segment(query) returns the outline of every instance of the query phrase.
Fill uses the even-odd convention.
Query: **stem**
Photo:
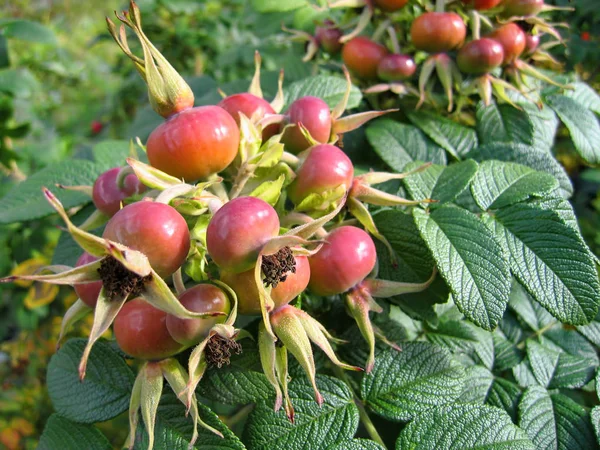
[[[249,170],[245,164],[240,167],[234,183],[230,191],[229,196],[230,200],[238,197],[246,184],[253,175],[253,171]]]
[[[389,26],[387,29],[388,34],[390,38],[392,49],[395,54],[401,54],[401,50],[397,36],[396,32],[393,26]]]
[[[182,294],[186,289],[183,281],[181,267],[177,270],[177,271],[173,273],[173,281],[176,292],[178,296]]]
[[[476,10],[471,10],[473,11],[470,11],[469,15],[471,19],[471,28],[473,40],[477,40],[480,39],[481,20],[481,16],[479,14]]]
[[[352,393],[354,402],[357,407],[360,419],[372,440],[378,443],[383,447],[388,449],[369,416],[364,405],[353,388],[344,370],[337,366],[334,366],[333,369],[336,374],[349,388]]]
[[[285,163],[287,164],[294,169],[298,167],[300,161],[298,157],[288,152],[284,151],[280,160],[280,161]]]
[[[436,4],[435,11],[440,13],[445,11],[445,6],[446,0],[436,0]]]

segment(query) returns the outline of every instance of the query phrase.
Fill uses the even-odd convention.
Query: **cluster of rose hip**
[[[541,62],[556,64],[552,57],[540,47],[540,35],[545,32],[560,41],[560,35],[552,26],[537,16],[539,12],[556,8],[544,5],[544,0],[470,0],[454,1],[438,0],[435,11],[422,13],[412,22],[405,50],[411,49],[415,52],[424,52],[430,55],[421,65],[418,81],[418,93],[421,104],[428,99],[433,83],[432,75],[435,71],[448,99],[449,109],[452,109],[454,88],[465,94],[477,91],[487,104],[493,93],[509,103],[505,90],[515,88],[504,80],[493,77],[489,74],[502,66],[520,90],[523,86],[521,73],[552,82],[544,74],[519,58],[525,56]],[[395,17],[405,21],[404,9],[410,7],[409,0],[338,0],[330,3],[330,8],[365,6],[352,32],[344,34],[344,23],[337,25],[329,19],[316,28],[314,36],[300,32],[294,32],[298,38],[309,42],[306,59],[312,58],[320,47],[331,55],[341,52],[343,63],[355,76],[371,85],[365,92],[377,93],[387,90],[400,94],[417,92],[404,83],[415,75],[418,69],[412,54],[402,54]],[[372,21],[376,29],[371,38],[360,35]],[[472,38],[465,43],[468,31],[464,20],[468,17]],[[474,78],[463,86],[461,73]],[[481,37],[482,25],[487,29],[486,35]],[[387,83],[372,85],[378,79]],[[549,42],[545,47],[553,46],[555,42]],[[348,14],[344,18],[348,23]]]
[[[238,341],[249,333],[234,327],[237,314],[260,316],[258,340],[263,371],[275,390],[275,410],[284,405],[288,416],[293,421],[293,408],[288,395],[287,351],[299,361],[312,383],[318,403],[323,402],[315,381],[315,365],[310,342],[321,348],[335,365],[352,370],[364,370],[338,361],[331,343],[340,343],[314,317],[290,303],[308,289],[313,295],[330,296],[345,294],[347,307],[368,343],[370,352],[364,371],[373,369],[375,337],[385,338],[370,321],[369,311],[381,311],[373,297],[386,297],[425,289],[432,280],[417,285],[376,279],[372,274],[378,257],[370,234],[388,244],[377,230],[365,203],[380,205],[417,204],[376,189],[370,186],[405,175],[372,172],[355,177],[352,162],[335,143],[340,135],[385,112],[369,112],[342,117],[351,87],[347,73],[347,92],[333,111],[318,97],[302,97],[291,103],[284,114],[277,114],[283,105],[282,88],[271,104],[261,97],[259,78],[260,59],[249,92],[225,97],[218,105],[195,107],[192,91],[143,33],[138,7],[132,2],[128,11],[116,16],[123,23],[119,29],[108,19],[109,31],[147,83],[151,104],[166,120],[151,133],[144,148],[149,165],[132,156],[127,163],[101,174],[92,187],[60,187],[88,191],[97,209],[80,227],[74,226],[59,200],[46,188],[44,194],[84,252],[74,267],[48,265],[43,272],[20,278],[73,286],[79,298],[64,316],[60,339],[75,321],[93,312],[94,322],[79,368],[82,381],[93,344],[112,326],[117,344],[129,356],[143,360],[131,394],[129,447],[133,445],[140,408],[153,446],[154,419],[164,377],[188,409],[194,421],[194,442],[198,424],[221,434],[200,420],[194,392],[207,367],[227,364],[231,353],[242,350]],[[132,54],[127,43],[126,28],[133,29],[144,49],[144,58]],[[191,347],[187,369],[172,357]],[[86,231],[105,224],[101,238]]]

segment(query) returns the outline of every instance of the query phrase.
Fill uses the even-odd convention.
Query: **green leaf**
[[[9,38],[13,38],[28,41],[54,45],[57,43],[55,35],[51,30],[40,23],[28,20],[18,19],[16,20],[0,21],[0,31],[2,31],[3,35]]]
[[[539,303],[533,301],[532,297],[527,292],[516,280],[513,280],[510,299],[509,302],[509,306],[532,330],[537,331],[544,329],[555,320]]]
[[[551,174],[536,171],[528,167],[515,163],[490,160],[481,163],[471,185],[471,191],[479,207],[483,210],[496,209],[526,200],[531,196],[544,197],[559,187],[558,181]]]
[[[600,96],[597,91],[587,84],[583,82],[568,83],[574,89],[561,90],[561,96],[568,97],[575,101],[585,108],[597,114],[600,114]]]
[[[379,267],[378,278],[386,280],[420,283],[424,282],[431,276],[435,264],[430,252],[422,239],[411,215],[398,210],[383,210],[373,215],[374,221],[379,231],[389,242],[395,253],[395,261],[391,261],[389,251],[384,245],[376,240]],[[434,319],[433,304],[446,302],[448,297],[448,290],[444,282],[438,277],[429,288],[422,292],[409,294],[393,297],[389,300],[401,306],[402,310],[414,317]]]
[[[595,369],[598,365],[597,359],[595,360],[573,355],[563,352],[558,352],[551,349],[538,343],[532,339],[527,339],[527,354],[531,369],[538,384],[550,388],[578,388],[583,386],[593,378]]]
[[[251,5],[256,11],[260,13],[264,13],[281,12],[294,10],[304,6],[307,4],[307,0],[288,0],[284,1],[276,0],[251,0]]]
[[[538,449],[550,449],[571,450],[596,447],[595,438],[585,409],[569,398],[561,394],[550,395],[544,388],[537,386],[532,386],[525,391],[519,405],[519,425],[529,436]]]
[[[477,125],[477,134],[481,144],[486,144],[502,142],[517,143],[521,143],[529,145],[533,145],[534,141],[534,132],[533,125],[526,111],[517,109],[508,104],[503,104],[499,105],[492,103],[486,107],[481,101],[477,107],[476,113]]]
[[[193,430],[193,423],[190,416],[186,414],[184,405],[166,385],[165,390],[161,397],[157,412],[154,436],[155,440],[154,449],[188,450]],[[200,417],[204,422],[220,431],[224,437],[222,438],[200,426],[198,428],[198,438],[195,444],[191,449],[230,450],[244,450],[245,448],[241,441],[237,438],[229,428],[220,421],[216,414],[203,404],[198,403]],[[135,450],[144,450],[148,448],[148,436],[141,419],[136,432]]]
[[[504,409],[514,422],[516,422],[518,411],[518,406],[522,393],[521,388],[517,385],[505,379],[496,377],[488,393],[486,403],[492,406]]]
[[[477,365],[466,367],[465,372],[465,386],[463,392],[458,400],[462,403],[473,403],[484,404],[487,398],[490,389],[494,381],[494,376],[487,368]]]
[[[476,132],[471,128],[460,124],[452,120],[431,112],[423,111],[413,111],[407,114],[411,122],[422,130],[427,136],[457,159],[460,159],[478,145]]]
[[[593,344],[600,347],[600,312],[591,323],[587,325],[579,326],[577,328],[578,332],[580,333]]]
[[[107,140],[95,145],[92,150],[96,162],[101,165],[107,170],[111,168],[125,166],[126,164],[125,159],[130,156],[130,145],[129,141],[121,140]]]
[[[413,209],[413,215],[420,232],[432,253],[442,276],[451,289],[455,303],[463,314],[477,325],[488,330],[495,328],[502,316],[509,299],[510,285],[509,271],[502,247],[498,243],[493,235],[475,215],[463,209],[452,207],[442,207],[429,214],[419,209]]]
[[[326,448],[346,439],[352,438],[358,427],[358,411],[353,401],[352,394],[347,385],[335,378],[317,375],[317,384],[324,398],[324,402],[321,407],[315,402],[313,389],[304,376],[292,380],[289,386],[291,400],[295,409],[295,420],[293,424],[287,418],[284,411],[274,412],[272,402],[259,401],[248,419],[242,438],[250,450],[294,450],[298,449],[315,450]]]
[[[590,412],[590,416],[592,424],[595,434],[597,443],[600,445],[600,406],[594,406]]]
[[[515,162],[529,167],[535,170],[548,173],[555,177],[559,183],[561,196],[568,197],[574,192],[568,175],[564,169],[548,151],[542,150],[522,144],[512,143],[491,143],[479,147],[466,156],[480,162],[487,160],[496,160],[510,162]]]
[[[401,352],[389,349],[381,353],[377,359],[373,371],[363,377],[361,385],[361,395],[367,406],[377,414],[389,420],[407,421],[428,410],[455,401],[462,392],[465,376],[463,368],[453,359],[448,351],[440,347],[424,342],[411,342],[403,344]]]
[[[363,439],[347,439],[339,442],[327,448],[326,450],[386,450],[381,445],[371,440]]]
[[[200,383],[199,390],[202,396],[218,402],[233,405],[253,403],[259,400],[267,400],[275,398],[275,392],[264,374],[256,371],[248,370],[233,364],[216,370],[209,370]]]
[[[558,214],[530,205],[518,204],[498,211],[494,218],[488,218],[487,222],[509,253],[510,266],[513,273],[533,298],[545,307],[550,313],[563,322],[575,325],[583,325],[595,318],[600,302],[600,285],[594,262],[580,235],[562,221]]]
[[[335,107],[339,101],[343,98],[347,88],[347,84],[345,79],[339,77],[323,75],[319,75],[314,77],[309,78],[292,83],[291,85],[284,89],[285,99],[285,105],[284,110],[286,110],[293,101],[305,96],[313,96],[323,99],[328,105],[331,108]],[[360,91],[356,86],[352,86],[348,102],[347,108],[350,109],[357,107],[362,99],[362,95]],[[288,4],[293,2],[282,2],[278,0],[273,0],[278,4]]]
[[[452,201],[464,190],[465,190],[475,175],[477,171],[478,164],[472,160],[467,160],[462,162],[457,163],[447,166],[433,165],[421,172],[408,176],[403,180],[406,187],[412,198],[416,200],[430,198],[435,200],[439,203],[431,204],[432,208],[445,203]],[[409,171],[418,167],[420,163],[413,162],[406,165],[404,170]]]
[[[494,351],[495,359],[494,364],[494,368],[499,371],[502,371],[513,368],[523,360],[523,354],[512,342],[505,337],[501,330],[497,329],[493,332]]]
[[[6,69],[0,70],[0,90],[11,94],[16,97],[29,98],[41,89],[40,83],[29,69],[19,68],[21,69]]]
[[[600,125],[593,112],[589,110],[574,100],[568,97],[560,95],[547,96],[546,101],[549,105],[556,113],[569,131],[575,147],[578,152],[585,161],[592,164],[596,164],[600,163],[600,148],[598,144],[600,141]]]
[[[73,422],[57,414],[52,414],[47,421],[37,447],[38,450],[53,450],[57,449],[66,450],[78,450],[82,449],[91,450],[110,450],[112,447],[104,435],[97,429],[90,425],[85,425]]]
[[[117,416],[128,408],[130,395],[134,380],[134,375],[124,360],[108,343],[101,341],[97,342],[92,349],[87,368],[86,376],[83,382],[79,381],[78,366],[86,343],[86,339],[71,339],[51,358],[47,371],[47,381],[49,394],[56,411],[63,416],[71,420],[82,423],[90,423],[104,421]]]
[[[52,214],[54,210],[45,199],[40,188],[45,187],[51,189],[67,209],[72,207],[82,205],[92,200],[83,193],[59,189],[54,186],[58,183],[69,186],[82,185],[92,185],[99,174],[104,171],[104,167],[89,161],[72,159],[48,166],[15,186],[0,200],[0,223],[10,223],[20,221],[25,221],[40,218]]]
[[[409,450],[433,449],[437,450],[464,449],[499,449],[504,448],[514,450],[536,449],[524,432],[512,423],[509,416],[502,410],[486,405],[462,404],[454,404],[430,411],[420,416],[412,422],[401,432],[396,446],[397,450]]]
[[[404,168],[409,162],[416,161],[431,162],[444,165],[446,164],[446,155],[443,149],[437,146],[431,141],[416,127],[385,118],[373,122],[369,124],[366,130],[367,139],[377,153],[385,163],[397,172],[402,172]]]

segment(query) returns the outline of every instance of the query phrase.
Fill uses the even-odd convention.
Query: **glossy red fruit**
[[[298,99],[291,104],[286,114],[286,120],[287,124],[301,124],[309,131],[312,138],[318,142],[324,143],[328,141],[331,133],[332,121],[329,106],[322,99],[310,96],[306,96]],[[310,144],[303,135],[300,128],[298,126],[287,128],[282,137],[282,141],[287,151],[294,153],[298,153],[308,148]]]
[[[460,47],[463,43],[466,37],[466,27],[461,17],[457,13],[437,12],[429,12],[421,15],[412,22],[410,33],[413,44],[417,49],[431,53],[437,53],[449,51]]]
[[[216,264],[222,269],[237,273],[242,272],[254,267],[261,249],[266,242],[279,234],[280,223],[277,213],[272,206],[260,199],[253,197],[239,197],[230,201],[218,210],[212,218],[207,228],[206,240],[208,253]]]
[[[377,78],[377,68],[382,59],[389,53],[386,47],[373,41],[365,36],[358,36],[345,44],[342,50],[342,59],[347,68],[358,77],[363,79],[368,80]]]
[[[310,149],[308,155],[296,173],[296,177],[292,183],[288,188],[288,195],[291,201],[298,205],[309,195],[314,193],[321,194],[328,190],[334,189],[342,184],[346,184],[346,190],[350,189],[354,174],[353,164],[349,157],[341,150],[336,146],[328,144],[321,144]]]
[[[472,5],[472,7],[476,10],[480,10],[480,11],[494,8],[499,5],[502,1],[503,0],[463,0],[463,3],[467,5]]]
[[[165,204],[147,201],[141,201],[126,206],[115,214],[108,222],[103,233],[104,238],[114,241],[141,252],[147,256],[152,267],[162,278],[172,274],[184,263],[190,248],[190,236],[186,221],[174,208]]]
[[[229,299],[225,293],[221,289],[216,286],[208,284],[199,284],[185,291],[178,297],[182,305],[191,312],[223,312],[228,314],[231,308]],[[227,316],[220,316],[190,319],[185,319],[179,318],[167,313],[166,325],[170,335],[174,340],[183,345],[188,346],[195,345],[208,336],[209,332],[214,325],[225,322]]]
[[[235,121],[228,112],[218,106],[203,106],[185,110],[170,117],[153,131],[147,140],[147,153],[150,164],[172,176],[189,181],[196,180],[224,170],[234,159],[237,153],[239,144],[239,129]]]
[[[92,308],[95,308],[100,291],[102,288],[102,281],[96,281],[96,282],[74,285],[74,289],[78,297],[88,306]],[[86,252],[84,252],[78,259],[75,265],[77,267],[96,261],[98,258],[91,255]]]
[[[540,41],[540,35],[533,35],[527,34],[526,37],[526,44],[524,53],[529,55],[533,53],[539,47]]]
[[[408,0],[374,0],[374,5],[383,11],[388,12],[393,12],[398,10],[405,6],[408,2]]]
[[[544,0],[504,0],[502,4],[504,8],[503,13],[507,16],[529,16],[534,15],[538,13],[543,9],[544,5]]]
[[[101,121],[95,120],[91,122],[90,126],[90,130],[92,135],[96,135],[100,133],[103,130],[104,126],[104,125]]]
[[[241,93],[228,96],[216,105],[226,110],[234,119],[239,127],[240,119],[239,113],[243,113],[246,117],[258,120],[262,119],[268,114],[276,114],[269,102],[261,98],[249,93]],[[278,133],[279,128],[277,124],[266,127],[263,131],[262,136],[264,142],[274,135]]]
[[[359,228],[351,226],[343,226],[333,230],[326,238],[325,243],[319,252],[309,258],[311,273],[309,289],[319,295],[335,295],[345,292],[363,280],[374,268],[376,261],[376,250],[372,239],[366,232]]]
[[[502,64],[504,57],[504,53],[502,45],[498,42],[492,39],[486,38],[483,38],[466,43],[459,51],[457,57],[457,64],[459,68],[463,73],[475,75],[481,75],[489,72]]]
[[[497,41],[502,45],[504,52],[503,64],[508,64],[513,62],[524,52],[526,44],[526,36],[522,29],[515,23],[511,23],[504,25],[494,31],[487,36],[488,37]]]
[[[315,36],[321,48],[322,48],[328,53],[332,55],[337,54],[342,48],[342,43],[339,42],[339,40],[343,35],[340,29],[334,26],[333,22],[327,20],[323,26],[316,27],[315,32]]]
[[[123,352],[135,358],[150,360],[158,360],[169,357],[180,352],[185,347],[173,339],[170,335],[166,325],[167,314],[151,305],[140,298],[136,298],[127,302],[116,316],[113,327],[117,343]]]
[[[257,315],[261,313],[259,296],[254,277],[254,268],[241,273],[235,273],[224,271],[221,272],[221,280],[232,288],[236,293],[238,300],[238,313],[246,315]],[[307,257],[303,256],[295,256],[296,265],[296,269],[295,273],[288,271],[286,280],[280,283],[274,288],[272,288],[270,295],[275,304],[274,309],[287,304],[305,290],[309,282],[310,276],[310,268]]]
[[[387,81],[398,81],[405,80],[413,76],[416,70],[416,65],[414,60],[410,55],[392,54],[384,57],[378,65],[377,70],[378,77],[382,80]]]
[[[97,209],[108,216],[112,216],[120,209],[122,201],[126,198],[138,193],[142,193],[146,190],[146,186],[142,184],[135,174],[130,174],[126,176],[122,189],[117,185],[117,178],[121,169],[118,167],[109,170],[101,174],[96,180],[93,186],[93,202]]]

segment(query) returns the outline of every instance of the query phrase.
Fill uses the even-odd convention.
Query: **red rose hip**
[[[269,240],[279,234],[280,223],[277,213],[272,206],[260,199],[253,197],[239,197],[230,201],[220,208],[211,219],[207,229],[206,240],[208,252],[212,259],[220,268],[237,273],[248,270],[253,267],[256,262],[262,246]]]
[[[503,12],[505,16],[529,16],[534,15],[538,13],[543,9],[544,5],[544,0],[504,0],[502,4],[504,8]]]
[[[286,123],[296,125],[285,130],[282,139],[286,149],[293,153],[298,153],[308,148],[311,145],[303,135],[299,126],[300,122],[309,132],[313,139],[319,142],[324,143],[328,141],[331,133],[332,121],[329,106],[322,99],[310,96],[306,96],[298,99],[291,104],[286,114]]]
[[[101,174],[96,180],[93,186],[93,195],[92,193],[93,202],[97,209],[108,216],[113,216],[120,208],[122,201],[126,198],[138,193],[144,192],[146,188],[137,177],[134,173],[126,176],[123,187],[119,187],[117,183],[117,178],[121,168],[117,167],[109,170]]]
[[[316,27],[315,32],[315,37],[321,47],[328,53],[332,55],[339,53],[343,45],[338,41],[342,37],[342,33],[340,29],[334,26],[332,21],[327,20],[324,25],[325,26]]]
[[[343,226],[332,230],[325,239],[326,243],[316,254],[309,257],[311,273],[309,289],[319,295],[334,295],[343,293],[362,281],[374,268],[376,261],[376,250],[372,239],[366,232],[359,228],[351,226]]]
[[[263,118],[268,114],[276,114],[269,102],[261,98],[249,93],[242,93],[229,96],[219,102],[217,106],[221,107],[231,115],[239,127],[240,119],[239,113],[243,113],[247,117],[251,119],[259,120]],[[263,130],[262,137],[263,141],[267,140],[278,132],[279,126],[275,124],[267,127]]]
[[[393,12],[398,10],[405,6],[408,2],[408,0],[374,0],[374,4],[383,11],[388,12]]]
[[[378,65],[377,69],[377,73],[380,79],[388,82],[405,80],[413,76],[416,70],[416,64],[412,57],[408,55],[396,54],[391,54],[383,58]]]
[[[381,61],[389,52],[383,45],[379,44],[364,36],[359,36],[352,39],[343,46],[342,53],[342,59],[347,68],[353,73],[360,78],[368,80],[377,78],[377,72],[378,66]]]
[[[288,195],[294,204],[298,205],[308,196],[313,193],[320,194],[344,184],[347,190],[351,188],[354,173],[353,164],[347,155],[336,146],[328,144],[321,144],[311,148],[308,155],[305,160],[297,171],[296,177],[292,183],[288,188]]]
[[[459,68],[463,73],[475,75],[481,75],[489,72],[502,64],[504,57],[504,53],[502,45],[497,41],[487,38],[483,38],[469,42],[464,45],[457,54],[457,64]]]
[[[102,288],[102,281],[97,281],[89,283],[74,285],[74,289],[78,297],[88,306],[92,308],[95,308],[99,294]],[[89,254],[85,251],[78,259],[75,266],[77,267],[88,264],[94,261],[98,260],[98,258]]]
[[[526,44],[526,36],[522,29],[515,23],[510,23],[500,27],[488,35],[487,37],[497,41],[502,45],[504,52],[503,64],[505,65],[513,62],[524,52]]]
[[[190,248],[190,236],[187,225],[183,217],[172,207],[161,203],[142,201],[128,205],[119,211],[109,220],[103,233],[103,237],[141,252],[147,256],[151,266],[162,278],[172,274],[184,263]]]
[[[139,297],[127,302],[116,316],[113,327],[116,341],[123,352],[135,358],[150,360],[158,360],[166,358],[178,353],[185,348],[171,337],[166,326],[167,314],[149,304]]]
[[[170,117],[153,131],[147,140],[147,153],[150,164],[163,172],[178,178],[182,178],[187,181],[193,181],[221,171],[228,167],[237,154],[239,143],[239,129],[235,121],[229,113],[219,106],[203,106],[187,109]]]
[[[231,308],[229,299],[225,293],[219,287],[209,284],[199,284],[183,292],[179,297],[181,304],[190,311],[195,312],[223,312],[228,314]],[[220,316],[201,318],[183,319],[167,313],[166,324],[167,328],[172,338],[179,343],[186,346],[194,345],[198,343],[207,336],[212,327],[217,324],[225,322],[227,316]]]
[[[410,32],[413,45],[419,50],[431,53],[437,53],[449,51],[460,47],[463,43],[466,37],[466,28],[464,22],[460,16],[456,13],[436,12],[429,12],[421,15],[413,21]]]

